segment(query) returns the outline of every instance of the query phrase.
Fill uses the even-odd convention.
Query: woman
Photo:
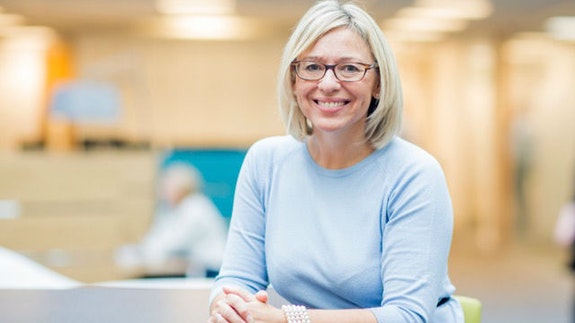
[[[237,183],[233,214],[223,264],[212,293],[210,322],[443,322],[464,322],[460,304],[451,296],[454,290],[446,272],[452,232],[452,208],[443,172],[437,162],[427,153],[396,136],[400,125],[402,98],[400,83],[394,57],[376,22],[356,5],[334,1],[320,1],[304,15],[286,45],[281,66],[279,91],[281,112],[291,136],[267,138],[254,144],[248,152]],[[277,308],[269,304],[265,289],[270,285],[293,306]]]

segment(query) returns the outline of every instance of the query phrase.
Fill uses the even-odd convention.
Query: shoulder
[[[219,215],[219,212],[212,200],[202,193],[196,193],[188,196],[182,201],[180,205],[180,209],[191,211],[189,210],[201,210],[201,213],[207,214],[212,213]]]
[[[302,142],[297,140],[291,136],[286,135],[284,136],[274,136],[261,139],[257,141],[250,147],[249,151],[262,151],[275,152],[280,151],[291,148],[294,149],[301,146]]]
[[[250,147],[246,156],[246,159],[253,163],[257,160],[262,162],[271,163],[277,162],[289,156],[294,152],[301,149],[303,143],[290,136],[278,136],[268,137],[257,141]]]
[[[387,177],[393,181],[400,181],[398,182],[410,181],[416,178],[426,178],[432,181],[439,180],[443,181],[445,176],[442,168],[439,162],[433,155],[416,145],[403,139],[396,137],[384,147],[377,151],[377,161],[378,167]]]
[[[384,159],[397,166],[397,167],[404,166],[415,166],[440,167],[438,160],[431,154],[420,147],[399,137],[395,137],[385,147],[381,148],[379,153],[380,159]]]

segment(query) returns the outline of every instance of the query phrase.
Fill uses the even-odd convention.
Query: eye
[[[352,74],[361,72],[362,70],[360,66],[355,64],[343,64],[338,66],[338,70],[345,73]]]
[[[313,62],[304,62],[303,61],[302,66],[305,71],[312,72],[323,71],[324,67],[321,64]]]

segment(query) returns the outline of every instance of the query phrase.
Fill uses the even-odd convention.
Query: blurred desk
[[[171,322],[201,323],[207,321],[209,290],[211,284],[209,280],[202,281],[184,280],[179,281],[151,280],[149,281],[134,281],[112,282],[77,288],[54,290],[36,290],[32,289],[0,290],[0,322],[37,323],[74,323],[78,322],[87,323],[120,323],[136,322],[140,323]]]

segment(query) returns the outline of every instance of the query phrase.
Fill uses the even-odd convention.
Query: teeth
[[[337,107],[341,106],[345,104],[346,103],[342,101],[336,102],[323,102],[319,101],[318,104],[324,107],[331,108]]]

